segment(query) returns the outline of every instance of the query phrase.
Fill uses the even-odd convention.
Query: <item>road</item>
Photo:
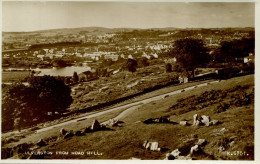
[[[124,116],[131,111],[136,109],[144,104],[150,103],[150,102],[162,99],[163,98],[165,98],[165,96],[169,96],[180,93],[186,91],[196,88],[219,82],[220,81],[211,81],[213,82],[209,82],[200,84],[182,89],[167,93],[159,95],[149,98],[135,102],[117,107],[113,108],[108,110],[102,111],[92,114],[78,118],[54,125],[44,128],[38,130],[35,132],[42,132],[51,129],[55,127],[62,126],[75,122],[99,116],[110,112],[126,108],[128,108],[125,110],[120,114],[116,117],[114,119],[118,120],[120,118]],[[107,122],[102,122],[104,123],[108,122],[106,121]]]

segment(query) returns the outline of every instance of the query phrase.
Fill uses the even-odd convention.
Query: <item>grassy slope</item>
[[[217,114],[213,114],[209,107],[197,111],[193,111],[180,115],[171,115],[172,111],[168,108],[176,103],[177,99],[184,98],[193,94],[197,95],[213,89],[227,89],[239,85],[251,85],[251,90],[254,84],[254,77],[250,75],[248,76],[235,78],[219,83],[210,85],[202,89],[198,88],[191,91],[184,92],[177,95],[171,96],[161,100],[144,105],[131,114],[121,120],[125,122],[122,127],[112,128],[115,130],[109,131],[100,131],[93,133],[89,133],[84,136],[76,136],[70,139],[60,141],[42,148],[42,150],[59,151],[57,150],[72,151],[97,151],[103,153],[103,156],[71,155],[64,156],[60,155],[52,155],[51,158],[62,158],[103,159],[127,159],[134,157],[145,159],[163,159],[166,152],[155,152],[142,149],[142,145],[145,140],[158,141],[160,147],[167,148],[171,151],[177,148],[186,141],[191,140],[197,141],[194,137],[196,135],[200,138],[205,138],[208,142],[204,150],[207,155],[202,159],[212,159],[210,155],[214,155],[214,158],[219,159],[252,159],[253,155],[252,148],[254,144],[254,108],[253,104],[241,107],[230,107],[227,111]],[[209,127],[202,126],[197,128],[190,126],[186,126],[167,124],[155,124],[145,125],[139,121],[152,117],[171,116],[171,120],[178,121],[186,119],[190,123],[192,123],[192,116],[196,113],[210,115],[212,119],[216,119],[224,123]],[[224,154],[217,151],[217,144],[221,143],[224,138],[233,138],[235,141],[235,147],[228,149],[229,151],[236,150],[246,150],[249,156],[243,157],[234,156],[228,157]],[[222,134],[217,133],[224,127],[228,130]],[[86,124],[87,126],[91,124]]]
[[[23,80],[27,77],[29,77],[30,73],[31,72],[2,72],[2,82],[9,82]]]

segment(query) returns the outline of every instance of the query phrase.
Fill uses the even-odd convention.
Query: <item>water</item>
[[[78,67],[70,66],[72,67],[68,67],[54,68],[56,67],[52,68],[41,68],[31,69],[37,72],[40,71],[40,73],[38,74],[35,75],[37,76],[49,75],[52,76],[73,76],[73,73],[76,72],[78,73],[76,74],[79,74],[83,72],[91,70],[91,68],[89,67]]]

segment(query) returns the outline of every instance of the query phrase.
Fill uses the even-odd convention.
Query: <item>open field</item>
[[[26,79],[25,78],[30,76],[30,72],[18,71],[14,72],[2,72],[2,82],[11,82],[18,81]]]
[[[173,106],[180,103],[182,98],[183,102],[191,96],[195,94],[195,98],[201,96],[207,91],[217,90],[228,91],[227,96],[219,100],[221,103],[225,102],[229,102],[238,95],[239,91],[236,86],[242,86],[243,92],[250,95],[254,94],[254,75],[245,76],[229,79],[228,80],[187,91],[156,101],[143,105],[132,111],[120,117],[120,121],[124,122],[120,127],[112,127],[111,130],[88,133],[82,136],[75,136],[71,138],[55,141],[39,149],[40,150],[46,150],[54,152],[54,155],[48,156],[44,156],[44,158],[61,159],[128,159],[132,157],[144,159],[161,159],[165,158],[165,154],[182,147],[186,144],[194,144],[199,138],[206,139],[207,143],[203,149],[203,153],[192,158],[197,159],[241,159],[252,160],[254,156],[254,102],[252,101],[248,104],[240,106],[230,105],[226,111],[222,111],[217,114],[214,110],[218,104],[211,101],[213,103],[206,107],[193,110],[186,110],[185,106],[173,110]],[[207,127],[203,126],[196,127],[178,125],[179,121],[185,120],[190,124],[192,124],[194,114],[207,115],[213,119],[219,120],[221,124]],[[45,139],[55,136],[59,133],[59,127],[46,132],[32,135],[20,140],[20,141],[35,142],[40,138]],[[149,118],[157,118],[165,115],[177,124],[157,123],[159,124],[145,124],[140,122]],[[95,151],[104,154],[100,156],[90,155],[56,155],[55,151],[81,151],[85,152],[90,151]],[[159,143],[159,147],[165,148],[165,151],[158,152],[143,149],[142,145],[145,140],[155,141]],[[89,119],[78,122],[74,124],[70,124],[64,128],[68,130],[75,130],[90,126],[93,119]],[[95,118],[101,122],[117,116],[125,110],[117,111]],[[227,156],[228,151],[242,151],[247,154],[240,156]],[[226,150],[222,151],[218,150],[220,146],[224,146]],[[234,141],[232,147],[227,145]],[[197,107],[202,104],[194,106]]]

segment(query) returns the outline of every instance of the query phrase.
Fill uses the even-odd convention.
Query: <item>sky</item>
[[[173,2],[71,2],[29,1],[30,2],[20,1],[4,1],[2,4],[2,31],[8,32],[15,31],[31,31],[51,29],[62,28],[91,27],[93,26],[98,27],[119,28],[123,27],[128,28],[161,28],[165,27],[188,28],[207,28],[230,27],[254,27],[255,13],[254,3],[246,2],[235,3],[219,2],[199,2],[195,3]]]

